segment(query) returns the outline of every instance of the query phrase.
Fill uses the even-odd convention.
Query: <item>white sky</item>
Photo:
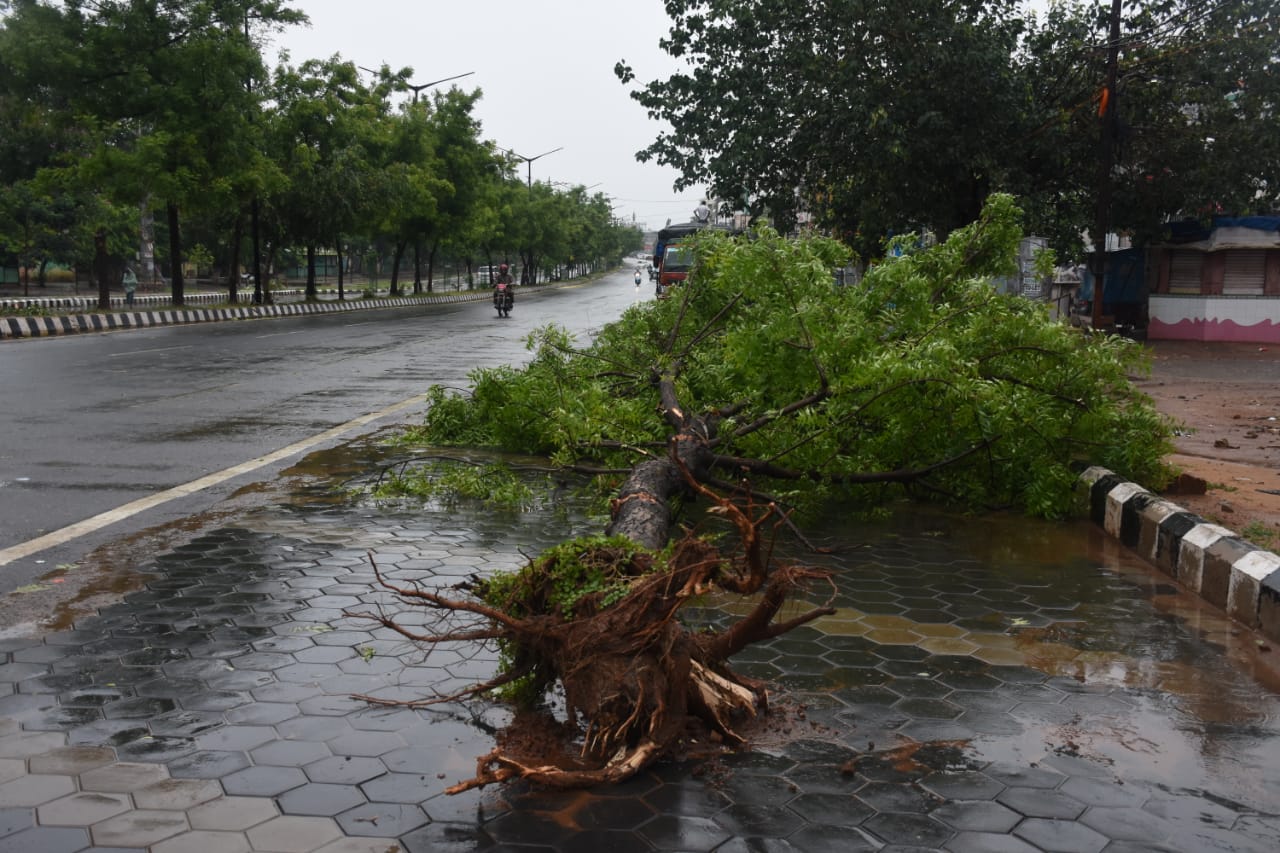
[[[475,112],[482,124],[482,137],[529,158],[563,147],[531,163],[533,180],[586,186],[610,196],[617,216],[657,229],[669,221],[686,222],[703,194],[702,186],[678,194],[671,188],[677,175],[674,169],[636,162],[634,153],[652,143],[665,124],[650,120],[628,93],[639,84],[668,76],[679,67],[656,44],[669,23],[661,0],[328,0],[296,0],[292,5],[310,16],[311,27],[293,27],[277,41],[295,64],[336,54],[367,68],[412,66],[413,83],[424,83],[472,71],[471,75],[447,84],[484,92]],[[636,70],[636,81],[624,87],[613,74],[613,66],[623,59]],[[518,174],[527,177],[530,166],[521,162]]]

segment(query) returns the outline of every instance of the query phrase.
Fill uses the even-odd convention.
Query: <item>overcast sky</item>
[[[668,76],[679,67],[656,44],[669,23],[660,0],[365,0],[295,0],[294,5],[310,16],[311,26],[291,28],[277,43],[290,52],[292,63],[337,54],[367,68],[411,66],[418,84],[469,72],[474,74],[447,84],[484,92],[475,112],[482,124],[482,136],[529,158],[560,148],[531,164],[533,180],[582,185],[611,196],[618,216],[657,228],[669,221],[687,221],[703,193],[701,186],[678,194],[671,188],[678,174],[670,168],[636,162],[634,153],[651,143],[662,129],[628,94],[638,83]],[[623,59],[635,69],[637,81],[624,87],[613,74],[613,66]],[[520,163],[520,176],[527,176],[530,165]]]

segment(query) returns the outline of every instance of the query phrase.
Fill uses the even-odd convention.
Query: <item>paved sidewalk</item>
[[[599,527],[568,499],[513,515],[407,502],[376,506],[345,492],[398,460],[361,443],[314,456],[306,470],[333,472],[137,568],[141,588],[67,630],[0,641],[0,853],[292,851],[331,853],[505,851],[532,853],[923,851],[1268,851],[1280,848],[1280,693],[1249,674],[1250,640],[1229,622],[1135,563],[1093,526],[917,515],[864,525],[839,520],[824,534],[856,547],[824,561],[839,577],[838,614],[742,654],[735,666],[776,685],[775,725],[755,749],[716,760],[665,763],[623,785],[586,792],[543,792],[519,785],[447,797],[442,788],[469,776],[506,712],[482,703],[421,711],[371,707],[351,694],[411,699],[486,676],[495,661],[460,648],[427,652],[343,612],[399,603],[375,586],[368,555],[397,580],[447,586],[474,573],[510,568],[552,542]],[[729,618],[735,602],[710,600],[689,616],[710,626]]]

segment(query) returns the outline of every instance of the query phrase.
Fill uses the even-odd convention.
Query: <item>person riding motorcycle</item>
[[[508,265],[504,263],[499,266],[495,279],[493,295],[494,306],[498,311],[500,316],[508,315],[514,303],[514,293],[512,281]]]

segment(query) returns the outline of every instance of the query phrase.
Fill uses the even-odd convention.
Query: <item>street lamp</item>
[[[564,149],[561,147],[554,149],[532,157],[527,157],[509,149],[503,149],[516,158],[524,161],[527,165],[527,186],[531,192],[531,165],[534,161]]]
[[[435,85],[469,76],[476,72],[473,71],[440,79],[432,82],[421,84],[414,84],[404,83],[405,87],[413,92],[413,103],[417,103],[420,92]],[[361,69],[372,74],[378,74],[382,73],[363,66],[357,66]]]
[[[475,72],[467,72],[462,74],[449,77],[423,84],[406,84],[406,87],[414,92],[413,102],[417,103],[420,91],[435,85],[475,74]]]

